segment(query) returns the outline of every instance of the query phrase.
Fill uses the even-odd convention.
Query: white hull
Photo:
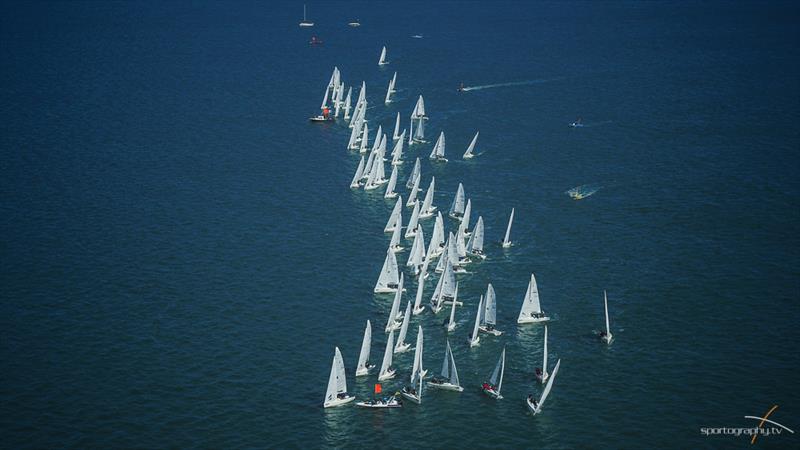
[[[604,336],[601,336],[601,341],[607,344],[610,344],[613,340],[613,336],[612,334],[608,334]]]
[[[512,246],[512,242],[508,241],[510,242],[502,242],[501,244],[502,248],[510,248]]]
[[[446,300],[443,302],[443,306],[444,305],[452,306],[453,302],[451,301]],[[456,301],[456,306],[463,306],[463,302],[459,301]]]
[[[474,258],[478,258],[482,260],[484,260],[486,259],[486,255],[482,253],[477,253],[471,252],[473,253],[469,253],[469,257]]]
[[[398,166],[403,164],[403,161],[401,160],[398,161],[390,163],[394,166]]]
[[[398,289],[394,288],[390,288],[386,287],[387,288],[378,288],[374,289],[374,293],[379,294],[396,293]],[[403,289],[403,293],[407,290]]]
[[[468,342],[469,346],[472,347],[479,345],[480,341],[480,337],[478,336],[473,340],[474,339],[469,339]]]
[[[431,160],[435,162],[448,162],[448,160],[447,158],[439,157],[432,157]]]
[[[495,329],[490,330],[483,326],[479,326],[479,331],[496,336],[500,336],[504,333],[500,331]]]
[[[470,159],[474,157],[474,155],[472,154],[468,155],[464,155],[463,158],[466,159]]]
[[[418,233],[416,229],[412,231],[410,230],[405,233],[405,238],[407,239],[411,239],[416,237]],[[410,231],[412,232],[409,232]]]
[[[451,332],[455,330],[456,326],[456,323],[450,324],[449,322],[446,327],[447,332]]]
[[[503,399],[503,396],[495,391],[494,390],[486,389],[482,388],[482,391],[489,396],[496,399]]]
[[[421,404],[421,400],[420,397],[415,395],[408,392],[403,391],[402,393],[401,391],[402,396],[411,401],[418,404]]]
[[[327,408],[339,406],[346,404],[354,400],[356,398],[353,396],[348,396],[344,398],[337,398],[333,400],[325,402],[323,406],[325,408]]]
[[[402,252],[404,249],[405,248],[399,245],[396,245],[391,248],[394,253]]]
[[[355,376],[367,376],[372,369],[375,368],[375,365],[367,365],[367,367],[363,369],[358,369],[355,374]]]
[[[545,322],[550,320],[550,318],[546,316],[542,317],[534,318],[524,318],[518,319],[517,323],[521,324],[532,323],[536,323]]]
[[[449,214],[448,214],[450,218],[461,221],[463,218],[463,214],[455,213],[451,213]]]
[[[382,381],[394,378],[396,374],[396,370],[395,369],[391,369],[385,374],[378,377],[378,381]]]
[[[400,329],[402,325],[402,323],[400,322],[393,322],[393,323],[385,328],[385,332],[388,333],[392,332],[390,331],[395,331]]]
[[[403,405],[392,398],[389,402],[383,403],[379,403],[359,402],[355,405],[359,407],[372,408],[399,408]]]
[[[452,384],[448,382],[440,383],[436,383],[429,381],[427,384],[428,387],[437,388],[437,389],[453,391],[458,392],[463,392],[463,387]]]
[[[526,398],[526,404],[528,408],[532,413],[533,415],[537,414],[537,410],[536,409],[530,400]]]
[[[396,192],[392,192],[394,193],[386,194],[385,193],[385,198],[389,199],[393,199],[397,198],[399,194]]]
[[[418,315],[422,313],[425,309],[425,306],[420,306],[420,308],[416,308],[412,310],[412,315]]]
[[[395,345],[394,353],[402,353],[406,352],[410,350],[410,344],[408,343],[403,343],[402,345],[396,346]]]
[[[544,384],[550,376],[549,373],[548,373],[541,374],[543,375],[537,374],[535,375],[536,379],[542,384]]]

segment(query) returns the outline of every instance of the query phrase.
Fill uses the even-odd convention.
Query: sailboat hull
[[[410,344],[408,343],[404,343],[401,345],[395,346],[394,353],[402,353],[406,352],[410,350]]]
[[[428,387],[436,388],[436,389],[452,391],[459,392],[463,392],[463,387],[456,385],[454,385],[448,382],[441,383],[437,383],[430,381],[427,384]]]
[[[425,307],[424,306],[420,306],[420,308],[416,309],[418,308],[413,309],[412,312],[413,315],[418,315],[422,313],[425,309]]]
[[[405,391],[401,392],[402,396],[411,401],[418,404],[421,404],[421,398],[418,396],[404,390]]]
[[[491,389],[486,389],[482,388],[482,391],[487,395],[495,399],[503,399],[503,396],[499,393]]]
[[[478,331],[496,336],[500,336],[504,333],[503,332],[495,329],[489,329],[484,326],[480,326]]]
[[[530,400],[531,399],[526,399],[526,403],[528,408],[532,413],[534,415],[536,415],[538,412],[536,408]]]
[[[542,316],[544,317],[539,317],[535,318],[531,317],[518,319],[517,323],[522,324],[533,323],[537,323],[549,321],[551,319],[547,316]]]
[[[609,344],[611,343],[613,339],[613,335],[612,334],[608,334],[606,335],[601,337],[601,339],[604,343]]]
[[[355,376],[366,376],[370,374],[371,369],[375,368],[375,365],[369,365],[365,368],[356,370]]]
[[[550,375],[547,373],[543,373],[545,374],[536,374],[535,376],[538,381],[542,384],[544,384],[548,379]]]
[[[384,374],[378,377],[378,381],[382,381],[394,378],[396,374],[396,370],[395,369],[391,369]]]
[[[337,398],[333,400],[329,401],[326,401],[323,406],[326,408],[334,407],[343,405],[353,401],[356,398],[353,396],[348,396],[344,398]]]
[[[510,242],[502,242],[501,244],[502,248],[510,248],[512,246],[512,242],[508,241]]]
[[[469,346],[472,347],[479,345],[480,341],[480,337],[479,336],[474,339],[469,339],[468,342]]]

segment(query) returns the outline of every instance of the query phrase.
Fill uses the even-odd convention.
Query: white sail
[[[471,236],[467,245],[466,251],[471,254],[481,256],[483,255],[484,231],[484,227],[482,217],[483,216],[479,216],[478,220]]]
[[[459,263],[465,263],[470,261],[463,259],[467,257],[466,249],[464,239],[465,240],[463,227],[459,227],[458,232],[456,236],[455,242],[456,246],[457,254],[459,258]]]
[[[396,121],[393,133],[393,140],[395,140],[402,139],[400,135],[400,112],[397,112],[396,119]]]
[[[350,118],[351,104],[352,86],[348,88],[348,90],[344,104],[344,119],[347,120]]]
[[[369,366],[369,359],[371,347],[371,324],[369,320],[367,320],[366,328],[365,329],[360,353],[359,357],[358,364],[356,371],[356,376],[362,376],[368,374]]]
[[[447,258],[451,264],[455,267],[459,265],[460,261],[459,260],[459,252],[457,246],[457,239],[452,233],[449,233],[448,241]]]
[[[441,132],[430,154],[429,159],[436,160],[444,160],[445,152],[445,137],[444,132]]]
[[[387,64],[386,59],[386,48],[387,47],[383,46],[380,56],[378,64],[380,65],[384,65]]]
[[[486,291],[484,311],[482,315],[482,321],[481,326],[490,325],[494,326],[496,323],[496,309],[495,292],[491,283],[489,283]]]
[[[546,385],[536,408],[535,413],[541,412],[542,407],[548,396],[552,388],[553,383],[559,369],[560,365],[560,358],[556,364],[554,368],[553,372],[550,376]]]
[[[456,279],[454,274],[452,265],[448,262],[442,277],[443,280],[442,285],[441,294],[442,298],[446,297],[450,298],[455,296]]]
[[[607,301],[607,294],[605,290],[604,291],[604,306],[605,318],[606,336],[608,336],[609,342],[611,336],[608,310]]]
[[[423,357],[423,330],[421,325],[418,327],[418,331],[414,359],[412,371],[411,381],[413,385],[415,381],[415,375],[423,378],[426,371],[423,368],[422,355]]]
[[[363,125],[362,138],[361,136],[360,150],[359,148],[360,153],[366,153],[368,149],[369,142],[369,138],[368,134],[369,132],[367,123],[364,123]]]
[[[417,182],[418,187],[418,181],[417,181],[420,177],[421,173],[421,169],[420,162],[419,158],[416,158],[415,164],[409,177],[406,183],[406,188],[411,189]],[[413,194],[415,198],[417,194]]]
[[[375,136],[371,150],[371,152],[375,152],[379,147],[381,142],[382,131],[382,127],[383,126],[379,125],[376,131]]]
[[[399,196],[397,201],[395,205],[384,229],[385,233],[394,231],[395,227],[402,226],[402,197]]]
[[[324,97],[320,108],[323,109],[327,108],[328,98],[329,98],[330,90],[326,88]]]
[[[414,208],[406,230],[405,237],[409,239],[414,236],[415,236],[418,230],[418,223],[420,212],[419,204],[418,202],[414,204]]]
[[[509,220],[507,228],[503,242],[502,241],[502,246],[506,248],[511,246],[510,236],[510,232],[514,216],[514,208],[512,208],[512,211]]]
[[[395,70],[393,77],[391,81],[391,91],[392,93],[396,92],[396,85],[397,73]]]
[[[473,346],[479,342],[478,334],[480,325],[481,317],[483,313],[484,307],[484,301],[483,296],[481,296],[476,314],[476,317],[473,330],[471,336],[470,341],[470,345]]]
[[[363,155],[362,155],[356,171],[350,185],[351,188],[359,188],[359,181],[362,176],[365,164],[365,160]]]
[[[393,373],[389,372],[391,368],[393,358],[394,340],[394,331],[391,331],[389,336],[384,354],[382,365],[379,374],[379,380],[393,377]]]
[[[325,398],[324,407],[335,406],[344,402],[337,402],[338,398],[338,394],[343,394],[347,392],[345,369],[341,353],[337,346],[335,349],[335,355],[332,362],[332,366]]]
[[[425,108],[424,99],[422,95],[420,95],[416,104],[413,112],[414,118],[417,118],[426,116]]]
[[[403,162],[402,160],[404,143],[403,136],[405,132],[404,130],[402,134],[400,139],[396,142],[392,151],[392,165],[396,166],[402,164]]]
[[[462,183],[459,183],[458,187],[457,192],[451,205],[449,211],[449,215],[454,218],[463,217],[465,210],[465,205],[466,205],[464,188]]]
[[[454,386],[460,386],[460,384],[452,350],[449,343],[449,339],[446,342],[446,348],[445,357],[442,366],[441,375],[443,379],[448,379],[450,384]]]
[[[450,331],[454,330],[456,326],[455,319],[455,312],[457,303],[458,289],[458,282],[456,282],[455,294],[454,295],[454,300],[452,303],[451,313],[447,327],[447,330]]]
[[[443,220],[441,214],[438,212],[436,219],[430,243],[426,254],[426,258],[431,259],[439,256],[443,252],[444,236]]]
[[[542,312],[541,310],[538,289],[534,274],[531,274],[531,278],[525,296],[518,318],[518,322],[524,319],[532,316],[532,314],[538,314]]]
[[[451,260],[449,255],[451,246],[450,243],[450,236],[452,236],[452,233],[448,233],[448,240],[445,245],[441,254],[441,258],[439,260],[435,269],[436,273],[440,273],[444,272],[447,263],[450,262],[451,264]]]
[[[396,226],[392,234],[389,246],[389,249],[395,252],[399,252],[404,248],[400,245],[400,241],[402,233],[402,226]]]
[[[414,305],[413,314],[416,315],[420,314],[424,310],[424,306],[421,306],[421,302],[424,289],[424,281],[428,265],[427,260],[423,265],[423,267],[418,278],[418,284],[416,296]]]
[[[372,166],[373,166],[376,154],[374,153],[370,153],[367,159],[362,175],[361,179],[367,179],[372,172]]]
[[[347,145],[348,150],[354,150],[359,148],[358,142],[359,132],[360,134],[360,129],[356,128],[351,129],[351,134],[348,143],[348,147]]]
[[[424,248],[425,244],[424,237],[424,233],[421,227],[414,239],[408,260],[406,265],[410,267],[417,268],[424,263]]]
[[[414,131],[413,123],[414,125],[414,118],[412,117],[410,123],[409,128],[409,132],[408,143],[410,147],[413,143]]]
[[[435,177],[432,178],[420,211],[420,218],[431,217],[435,211],[436,207],[432,205],[435,188]]]
[[[543,353],[542,376],[545,377],[548,375],[547,369],[548,359],[548,328],[545,324],[544,343]]]
[[[476,134],[472,140],[466,151],[463,156],[464,159],[468,159],[474,157],[474,151],[475,145],[479,135],[479,132],[476,132]]]
[[[463,227],[465,235],[471,234],[470,232],[469,225],[471,213],[471,199],[467,199],[467,201],[463,216],[461,218],[461,226]]]
[[[501,391],[502,384],[504,372],[505,360],[505,346],[490,379],[490,384],[496,386],[495,392],[499,395]]]
[[[409,345],[405,343],[405,339],[407,332],[408,327],[410,320],[411,308],[411,304],[410,300],[407,304],[407,307],[405,311],[403,321],[397,340],[396,344],[394,348],[394,352],[397,353],[401,352],[404,348]]]
[[[398,167],[394,166],[391,173],[384,197],[387,198],[395,198],[398,194],[394,191],[397,180],[398,174],[397,168]]]
[[[396,292],[399,279],[398,267],[395,254],[391,250],[387,250],[387,255],[378,280],[374,289],[374,293],[389,293]]]

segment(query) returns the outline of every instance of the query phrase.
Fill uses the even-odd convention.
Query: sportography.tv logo
[[[747,436],[751,437],[751,444],[755,444],[756,440],[759,436],[770,436],[779,435],[786,431],[794,435],[794,431],[783,425],[769,418],[779,406],[774,404],[763,417],[751,416],[744,416],[744,418],[759,421],[758,425],[753,427],[700,427],[700,433],[705,436]]]

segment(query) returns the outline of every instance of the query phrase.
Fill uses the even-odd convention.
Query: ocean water
[[[409,4],[324,2],[308,4],[313,29],[300,29],[301,3],[245,2],[5,2],[0,6],[1,300],[0,446],[7,448],[378,448],[749,447],[748,436],[701,436],[700,427],[749,427],[775,404],[772,419],[794,429],[800,426],[797,341],[800,316],[800,158],[800,8],[793,2],[413,2]],[[311,124],[334,65],[348,86],[367,82],[370,124],[391,128],[398,110],[405,126],[417,95],[425,95],[430,138],[446,132],[448,164],[427,162],[432,143],[412,147],[401,170],[401,195],[415,155],[422,158],[423,188],[436,176],[435,205],[446,211],[460,181],[485,224],[488,258],[459,279],[464,308],[457,311],[458,328],[450,337],[464,393],[425,391],[423,403],[389,411],[321,407],[335,346],[342,350],[351,393],[369,399],[375,377],[353,377],[366,319],[373,322],[372,362],[380,364],[391,297],[371,294],[389,241],[382,229],[394,202],[348,187],[359,157],[345,149],[350,130],[342,124]],[[532,376],[541,359],[543,326],[514,324],[531,272],[536,274],[543,308],[553,317],[549,327],[550,364],[561,358],[562,366],[542,414],[531,418],[523,402],[528,393],[541,393]],[[499,338],[484,338],[477,349],[463,345],[480,295],[491,281],[497,292]],[[425,367],[438,372],[447,335],[429,310],[411,323],[425,328]],[[508,349],[502,401],[490,400],[479,392],[504,346]],[[607,290],[614,343],[602,346],[592,334],[602,327],[602,290]],[[396,357],[397,376],[383,390],[399,390],[410,374],[413,351]],[[586,183],[599,188],[593,196],[574,202],[564,191]],[[758,445],[798,447],[797,436],[759,437]],[[498,247],[512,206],[516,210],[511,249]],[[383,106],[386,83],[398,71],[397,102]],[[459,158],[477,129],[479,156],[468,162]],[[388,45],[389,66],[376,66],[381,46]],[[363,23],[357,30],[345,26],[355,16]],[[459,83],[480,88],[456,93]],[[586,127],[567,127],[580,116]],[[312,34],[325,43],[309,47]],[[427,238],[434,220],[423,221]]]

